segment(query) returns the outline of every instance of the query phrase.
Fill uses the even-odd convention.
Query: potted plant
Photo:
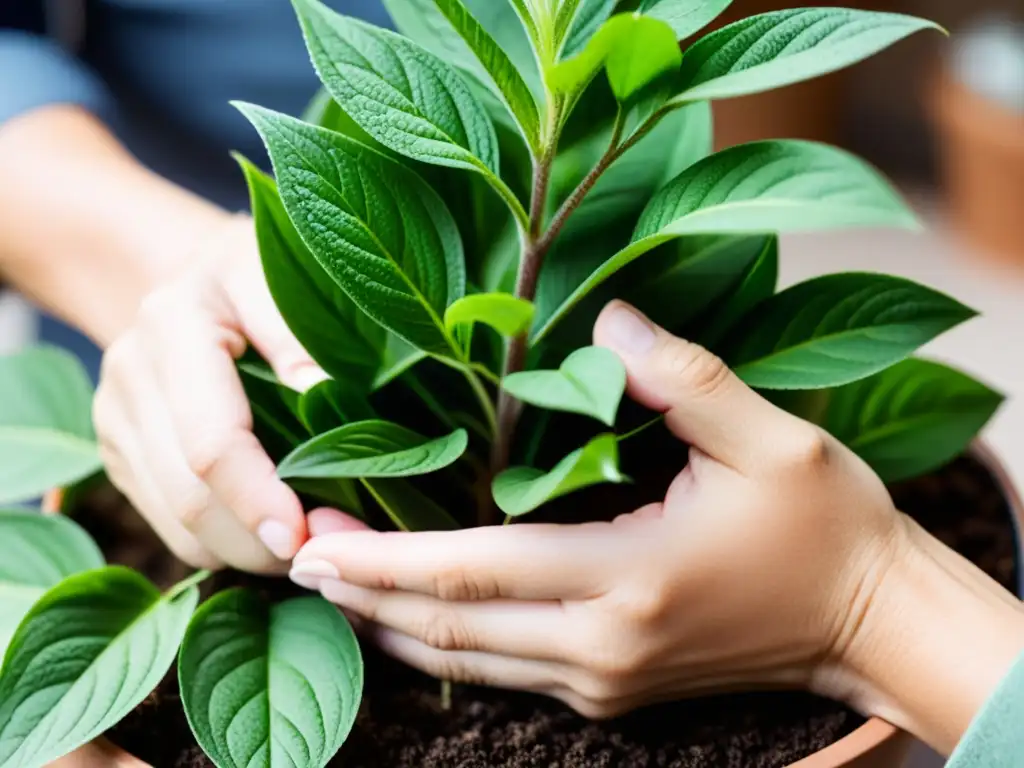
[[[933,24],[911,17],[831,8],[784,11],[737,22],[679,49],[728,4],[719,0],[644,0],[636,11],[613,15],[614,1],[387,0],[403,36],[336,14],[314,0],[293,0],[324,91],[302,121],[252,105],[237,105],[265,138],[276,179],[239,157],[248,185],[265,274],[278,308],[300,342],[332,377],[304,394],[288,390],[252,355],[238,361],[259,436],[285,479],[313,503],[334,504],[378,526],[414,530],[512,523],[527,515],[580,520],[582,493],[625,487],[624,508],[682,466],[684,453],[649,415],[622,399],[626,374],[614,354],[586,344],[597,311],[612,295],[628,299],[669,329],[715,349],[750,384],[829,429],[891,482],[933,472],[962,453],[1002,402],[997,392],[948,367],[912,357],[918,346],[975,315],[954,299],[909,281],[881,274],[832,274],[777,292],[778,233],[864,226],[917,227],[913,214],[879,173],[844,151],[804,141],[762,141],[711,154],[710,102],[797,82],[854,62]],[[366,745],[391,740],[407,765],[426,765],[402,717],[422,717],[448,730],[434,765],[461,764],[457,752],[495,706],[528,713],[501,747],[503,766],[516,764],[524,730],[593,734],[592,728],[552,705],[413,678],[368,654],[369,673],[345,617],[327,602],[243,575],[196,573],[177,579],[108,564],[90,536],[89,498],[76,482],[101,468],[89,418],[90,386],[77,363],[53,349],[34,349],[0,361],[0,503],[29,499],[54,486],[74,489],[62,505],[83,521],[11,510],[0,515],[0,636],[6,648],[0,673],[0,766],[38,768],[61,758],[61,768],[140,763],[99,738],[103,734],[160,765],[283,766],[367,765]],[[776,763],[821,768],[898,764],[906,739],[879,720],[862,725],[840,706],[804,698],[702,702],[685,720],[719,717],[722,739],[748,711]],[[637,749],[658,748],[682,721],[651,711]],[[1012,542],[1004,489],[988,479],[1002,505],[1001,532]]]

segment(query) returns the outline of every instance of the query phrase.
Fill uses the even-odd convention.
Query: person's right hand
[[[302,506],[295,493],[276,476],[275,467],[252,433],[252,415],[234,365],[250,341],[286,384],[298,390],[307,389],[325,376],[289,331],[273,303],[262,272],[251,218],[227,215],[213,236],[204,240],[178,276],[143,299],[137,319],[106,351],[93,413],[107,473],[179,558],[196,567],[216,568],[225,564],[251,572],[281,572],[308,537]]]

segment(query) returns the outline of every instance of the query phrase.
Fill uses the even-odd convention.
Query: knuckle
[[[436,611],[425,619],[421,633],[421,638],[426,645],[441,651],[450,651],[469,650],[472,646],[472,641],[464,624],[449,611]]]
[[[175,512],[179,521],[186,529],[194,532],[198,529],[210,509],[211,497],[209,492],[206,488],[197,486],[182,492],[179,497]]]
[[[685,383],[689,391],[696,395],[705,396],[718,392],[730,376],[730,371],[726,364],[717,356],[698,345],[684,340],[676,340],[669,347],[666,353],[666,368],[670,376]]]
[[[633,633],[625,633],[618,627],[593,636],[598,640],[582,652],[584,670],[593,678],[601,681],[602,685],[614,688],[633,677],[642,670],[646,661],[641,642]]]
[[[444,601],[457,602],[475,601],[496,596],[493,589],[485,587],[480,579],[473,576],[461,567],[440,570],[434,575],[434,591],[437,597]]]
[[[192,440],[183,446],[184,457],[189,470],[199,479],[205,481],[213,475],[229,448],[229,439],[219,435],[207,435],[201,438]]]
[[[589,720],[606,720],[614,717],[622,712],[621,708],[617,707],[612,700],[595,700],[582,695],[567,695],[562,697],[564,702],[581,716]]]
[[[787,470],[801,472],[821,470],[828,465],[830,460],[831,448],[828,436],[820,429],[808,423],[802,423],[794,431],[785,445],[781,460]]]

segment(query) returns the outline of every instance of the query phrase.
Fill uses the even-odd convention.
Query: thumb
[[[715,459],[740,471],[758,465],[778,441],[781,429],[786,429],[795,420],[750,389],[715,355],[697,344],[678,338],[653,323],[636,309],[621,301],[614,301],[607,305],[597,320],[594,331],[595,344],[611,349],[621,357],[627,369],[629,394],[640,404],[664,413],[668,427],[677,437]]]

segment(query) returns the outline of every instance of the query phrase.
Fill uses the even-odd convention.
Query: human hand
[[[564,526],[525,524],[448,533],[373,533],[351,523],[348,531],[317,536],[297,556],[291,578],[370,622],[372,637],[389,653],[437,677],[541,692],[558,697],[585,715],[604,718],[658,700],[741,687],[809,687],[839,694],[842,682],[832,671],[845,658],[886,571],[905,547],[906,529],[881,482],[860,460],[823,431],[780,410],[749,389],[710,353],[656,328],[621,303],[607,307],[595,328],[595,342],[619,353],[628,368],[630,396],[665,415],[667,426],[692,448],[688,464],[660,502],[605,523]]]
[[[112,482],[121,489],[176,555],[193,566],[215,568],[225,564],[251,572],[281,572],[307,537],[306,521],[297,495],[276,476],[274,465],[252,433],[252,415],[233,362],[251,342],[285,384],[301,392],[325,377],[287,328],[272,300],[261,268],[253,224],[249,216],[225,216],[212,235],[203,240],[186,267],[143,300],[136,321],[106,349],[93,413],[103,459]]]

